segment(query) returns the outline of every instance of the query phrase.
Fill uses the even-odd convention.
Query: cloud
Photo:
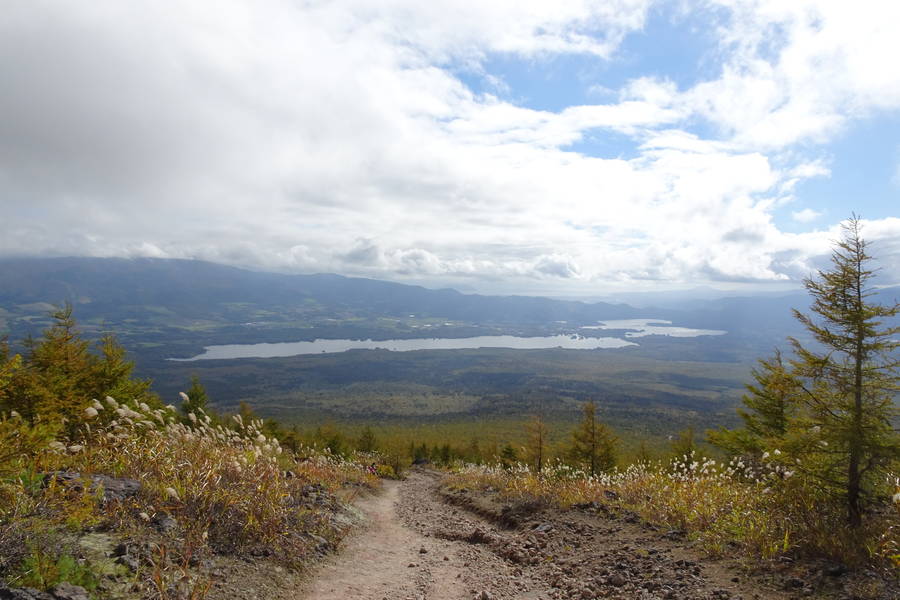
[[[0,26],[0,204],[0,254],[195,257],[255,268],[463,282],[495,281],[509,291],[537,286],[592,289],[613,282],[774,281],[806,275],[810,263],[829,249],[828,233],[788,234],[778,229],[774,214],[801,181],[830,174],[830,167],[813,150],[855,119],[900,107],[900,75],[877,67],[897,43],[882,24],[892,22],[893,2],[868,12],[839,3],[706,2],[710,31],[719,37],[720,71],[711,79],[681,88],[663,74],[637,72],[627,82],[585,81],[596,92],[557,110],[539,110],[472,90],[459,73],[473,74],[514,90],[514,80],[489,71],[493,57],[537,66],[571,54],[603,66],[617,64],[621,42],[645,25],[651,1],[598,2],[370,2],[308,3],[229,0],[172,4],[99,0],[86,5],[18,0],[7,5]],[[634,148],[625,158],[599,158],[573,143],[623,135]],[[886,249],[900,234],[888,219],[868,224]]]
[[[808,208],[806,208],[799,211],[794,211],[791,213],[794,220],[800,223],[808,223],[813,221],[819,218],[824,213]]]

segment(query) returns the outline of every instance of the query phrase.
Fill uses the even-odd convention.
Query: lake
[[[533,349],[557,348],[576,349],[619,348],[637,344],[618,338],[610,337],[590,338],[574,335],[563,335],[536,337],[501,336],[480,336],[464,338],[427,338],[380,340],[320,339],[299,342],[217,345],[206,347],[204,353],[187,359],[168,359],[180,361],[189,361],[213,359],[266,358],[341,352],[357,349],[381,349],[399,352],[421,350],[442,350],[488,348]]]
[[[581,327],[581,329],[608,330],[626,330],[625,337],[632,338],[654,335],[663,335],[673,337],[691,337],[724,335],[728,331],[720,330],[697,329],[673,326],[671,321],[652,319],[626,319],[624,320],[616,320],[602,321],[599,325]]]

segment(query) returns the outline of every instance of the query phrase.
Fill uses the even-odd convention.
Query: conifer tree
[[[10,383],[14,378],[17,371],[21,368],[22,362],[21,356],[17,354],[11,356],[6,337],[0,340],[0,410],[7,408],[7,399],[10,393]]]
[[[742,401],[746,409],[739,409],[738,413],[744,424],[742,428],[734,430],[722,429],[708,432],[707,437],[710,442],[735,455],[748,455],[759,456],[767,449],[776,448],[783,445],[790,426],[797,413],[800,402],[800,389],[799,382],[783,359],[780,351],[776,350],[772,358],[759,360],[757,368],[753,369],[752,375],[756,383],[747,385],[748,394],[744,395]]]
[[[139,401],[158,406],[158,399],[149,391],[150,381],[132,378],[134,364],[126,359],[124,349],[111,337],[104,338],[99,345],[99,355],[90,352],[90,343],[82,339],[73,318],[71,304],[50,314],[54,323],[37,339],[30,337],[24,341],[25,352],[21,359],[5,359],[4,363],[19,363],[13,368],[4,369],[12,373],[0,396],[3,408],[18,411],[24,418],[33,421],[39,418],[55,421],[65,419],[70,434],[75,433],[85,417],[84,409],[92,399],[110,395],[125,401]]]
[[[526,424],[527,438],[526,452],[530,463],[534,471],[538,473],[542,472],[547,457],[548,431],[547,427],[541,414],[537,414],[532,417],[530,421]]]
[[[502,448],[499,454],[499,456],[501,463],[504,468],[508,469],[518,462],[519,458],[516,450],[508,441]]]
[[[588,468],[591,475],[608,471],[615,467],[616,461],[618,439],[612,433],[606,425],[598,421],[596,417],[596,404],[591,400],[583,405],[583,417],[581,422],[573,432],[573,440],[570,452],[572,459]]]
[[[860,220],[855,215],[843,225],[843,235],[831,254],[832,267],[803,282],[813,298],[812,316],[795,310],[794,314],[815,340],[816,345],[804,344],[794,338],[788,338],[796,354],[793,365],[805,408],[804,419],[798,422],[797,452],[805,453],[804,467],[830,491],[841,496],[846,506],[848,522],[854,528],[861,524],[864,499],[889,462],[900,456],[900,437],[893,424],[899,413],[893,399],[900,389],[898,349],[899,326],[884,326],[882,320],[897,317],[900,305],[882,306],[871,301],[873,292],[870,281],[874,274],[865,242],[860,235]]]
[[[697,445],[693,425],[681,431],[673,438],[671,438],[672,458],[672,467],[687,466],[701,458],[701,453]]]
[[[187,400],[183,402],[180,408],[185,415],[192,413],[199,417],[201,409],[205,412],[209,401],[207,393],[204,387],[201,383],[197,375],[191,375],[191,385],[185,394],[187,396]],[[249,423],[249,420],[245,420],[245,423]]]
[[[358,441],[357,442],[357,449],[363,452],[374,452],[377,448],[377,440],[370,426],[366,426],[362,432]]]
[[[98,397],[111,396],[122,401],[149,401],[156,405],[159,401],[150,389],[152,382],[148,379],[138,379],[133,377],[134,362],[127,359],[127,352],[111,334],[102,338],[99,343],[99,356],[94,360],[93,379],[91,397]]]

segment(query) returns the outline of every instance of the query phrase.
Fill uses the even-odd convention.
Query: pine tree
[[[772,358],[758,360],[759,366],[751,372],[756,383],[746,385],[749,393],[744,395],[742,401],[746,409],[739,409],[738,413],[745,424],[742,429],[709,431],[707,435],[709,441],[734,455],[748,455],[759,456],[767,449],[783,446],[791,423],[796,416],[800,402],[800,389],[798,380],[790,371],[783,359],[780,351],[776,350]]]
[[[502,448],[499,454],[499,456],[502,466],[506,469],[508,469],[518,462],[519,458],[516,450],[508,441]]]
[[[592,476],[600,472],[606,472],[615,467],[616,461],[618,440],[606,425],[598,421],[596,417],[596,404],[591,400],[584,405],[582,421],[573,432],[573,440],[570,454],[573,460],[586,466]]]
[[[370,426],[366,426],[362,432],[358,441],[357,442],[357,447],[359,451],[366,452],[374,452],[377,448],[377,440]]]
[[[534,471],[538,473],[542,472],[547,457],[548,431],[542,415],[538,414],[533,416],[530,421],[526,424],[527,438],[526,452],[530,463]]]
[[[204,387],[201,383],[197,375],[191,375],[191,385],[185,394],[188,398],[182,404],[180,408],[185,415],[193,413],[198,417],[200,416],[200,410],[206,411],[209,399],[206,391]],[[244,423],[250,423],[248,418]]]
[[[832,252],[830,269],[819,271],[816,278],[805,279],[804,284],[813,298],[812,317],[795,310],[794,314],[818,345],[805,345],[795,338],[789,338],[796,355],[793,365],[806,410],[802,431],[814,432],[818,443],[811,443],[801,435],[797,447],[812,460],[804,461],[805,466],[830,491],[843,497],[849,524],[855,528],[861,524],[864,498],[890,461],[900,456],[900,437],[892,424],[899,413],[893,399],[900,389],[898,373],[900,362],[895,354],[900,327],[883,326],[882,319],[895,317],[900,309],[900,303],[889,307],[871,302],[872,290],[870,281],[874,274],[866,242],[860,236],[860,221],[855,214],[843,227],[843,235]]]

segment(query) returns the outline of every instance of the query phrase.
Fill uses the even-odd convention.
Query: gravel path
[[[342,599],[379,600],[533,599],[550,600],[606,598],[653,600],[725,600],[786,599],[810,594],[784,592],[742,575],[723,564],[702,559],[679,541],[625,519],[584,511],[560,511],[529,507],[511,507],[487,498],[440,493],[441,474],[425,470],[413,471],[405,482],[386,482],[382,493],[359,502],[359,508],[369,516],[369,524],[344,543],[342,551],[319,569],[299,597],[312,600]]]

